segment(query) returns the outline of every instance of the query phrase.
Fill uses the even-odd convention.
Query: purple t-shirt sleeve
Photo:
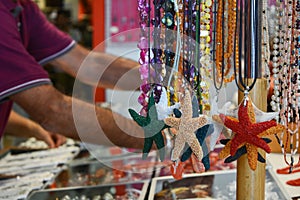
[[[23,6],[22,17],[22,30],[21,35],[18,29],[16,20],[6,7],[0,6],[0,15],[1,19],[0,28],[0,95],[0,103],[4,99],[13,94],[31,87],[38,85],[51,83],[47,73],[40,64],[44,63],[61,55],[69,50],[73,47],[74,43],[72,39],[49,23],[45,17],[40,11],[38,7],[31,1],[24,0],[22,6]]]
[[[47,72],[37,63],[33,56],[28,53],[23,44],[18,30],[14,18],[11,17],[10,13],[2,9],[0,11],[0,15],[2,19],[0,25],[0,66],[0,101],[12,94],[16,92],[32,86],[37,84],[41,84],[50,83]]]
[[[34,57],[39,64],[43,64],[57,57],[70,50],[75,44],[74,40],[67,34],[58,29],[51,23],[47,20],[45,16],[40,10],[36,4],[32,2],[23,5],[25,11],[24,16],[25,20],[23,20],[26,25],[27,30],[24,31],[28,34],[23,37],[28,37],[28,45],[27,49],[30,54]]]

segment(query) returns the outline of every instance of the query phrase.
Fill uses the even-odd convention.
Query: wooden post
[[[255,171],[251,170],[248,163],[247,155],[243,155],[237,162],[237,190],[236,194],[237,200],[264,200],[265,194],[265,175],[266,177],[265,163],[260,163],[259,161]],[[253,89],[251,90],[249,95],[252,101],[255,106],[265,112],[267,108],[267,79],[258,79]],[[266,154],[262,149],[258,149],[260,154],[265,158]],[[239,93],[239,102],[243,100],[244,95],[243,93]]]
[[[239,54],[243,57],[244,75],[244,82],[247,78],[249,85],[256,76],[256,82],[249,95],[253,103],[261,110],[266,111],[267,109],[267,79],[262,78],[261,57],[261,17],[262,9],[261,0],[244,0],[240,6],[240,18],[243,24],[240,24],[242,32],[240,32],[241,44],[240,49],[243,45],[243,55]],[[257,167],[255,171],[251,170],[248,163],[247,155],[243,155],[237,162],[237,183],[236,200],[265,200],[265,178],[266,174],[265,167],[265,163],[257,162]],[[266,155],[262,149],[258,149],[259,152],[265,159]],[[239,93],[239,102],[243,100],[244,94]]]

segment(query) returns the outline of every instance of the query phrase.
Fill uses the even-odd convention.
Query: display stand
[[[265,195],[265,182],[266,172],[265,168],[266,164],[258,162],[256,170],[254,171],[250,169],[247,158],[247,155],[243,155],[240,159],[237,160],[237,199],[250,200],[263,200]],[[249,95],[253,103],[258,108],[263,111],[266,111],[267,105],[267,79],[257,79],[255,86],[251,91]],[[266,153],[258,148],[258,152],[265,158],[266,157]],[[239,94],[239,103],[243,98],[244,94]]]
[[[244,78],[247,82],[252,83],[255,76],[256,78],[254,88],[250,91],[249,96],[258,109],[266,112],[267,106],[267,80],[262,78],[261,57],[261,12],[261,1],[255,0],[246,0],[244,10],[244,18],[241,20],[243,28],[239,35],[242,36],[243,46],[240,46],[243,50],[244,55],[243,60],[245,68],[247,68],[247,72],[244,72]],[[258,162],[257,167],[255,171],[251,170],[248,163],[247,153],[237,160],[237,187],[236,196],[238,200],[261,200],[265,199],[265,184],[266,170],[265,168],[266,164]],[[257,151],[266,159],[266,153],[260,149]],[[239,93],[239,102],[241,102],[245,94]]]

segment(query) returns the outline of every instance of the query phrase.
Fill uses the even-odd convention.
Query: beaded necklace
[[[214,1],[214,27],[213,34],[215,39],[213,49],[213,58],[214,62],[213,73],[213,78],[214,86],[218,94],[218,91],[222,88],[224,77],[224,63],[223,63],[221,63],[221,58],[223,62],[225,61],[222,58],[222,56],[224,53],[224,48],[222,44],[223,38],[224,38],[222,33],[224,29],[223,30],[222,17],[224,16],[223,7],[223,2],[222,0],[220,1]],[[216,76],[216,75],[218,75],[218,80]],[[221,66],[221,71],[220,68],[220,64]],[[219,86],[216,84],[219,83]]]
[[[140,37],[138,45],[138,47],[140,50],[140,55],[139,62],[140,66],[139,70],[141,75],[142,83],[140,87],[140,91],[142,92],[139,97],[138,101],[142,106],[142,108],[140,112],[141,115],[146,116],[147,110],[147,103],[146,99],[148,98],[147,92],[151,89],[149,88],[150,66],[150,56],[149,47],[150,47],[149,43],[149,39],[150,15],[150,5],[148,1],[146,0],[138,0],[138,9],[140,16]]]
[[[209,92],[210,87],[211,73],[213,66],[212,53],[211,48],[212,42],[211,37],[212,39],[213,20],[212,18],[213,0],[201,1],[198,0],[199,4],[199,9],[200,13],[197,20],[199,23],[199,34],[195,35],[199,37],[198,41],[196,37],[197,44],[200,43],[200,54],[199,52],[200,57],[198,67],[199,65],[198,73],[199,73],[197,82],[200,84],[197,88],[197,94],[199,98],[200,113],[207,114],[211,113],[210,91]]]
[[[153,89],[154,94],[155,94],[154,98],[156,103],[158,103],[162,92],[162,88],[163,76],[162,70],[163,72],[163,63],[162,61],[163,51],[161,48],[162,43],[161,34],[161,28],[160,24],[161,20],[161,11],[162,5],[161,1],[157,0],[155,0],[154,2],[153,0],[154,8],[154,17],[151,22],[154,28],[153,32],[152,33],[153,41],[153,45],[152,49],[153,57],[150,62],[154,72],[153,73],[152,78],[153,76],[153,81],[155,85]]]
[[[268,5],[268,0],[262,0],[262,41],[262,65],[264,76],[268,81],[268,87],[269,89],[270,79],[270,72],[269,67],[270,57],[270,53],[269,34],[269,27],[268,18],[269,14]]]
[[[200,6],[201,10],[200,15],[200,34],[199,32],[200,40],[200,52],[201,56],[200,61],[201,65],[205,66],[206,74],[206,76],[210,77],[211,67],[211,47],[210,49],[211,43],[210,45],[211,40],[212,18],[211,20],[212,6],[212,2],[213,1],[209,0],[204,2],[200,2]]]
[[[236,0],[229,0],[228,3],[228,20],[227,24],[228,30],[227,49],[225,53],[224,57],[226,60],[226,70],[224,73],[225,76],[228,76],[229,72],[230,74],[231,67],[231,63],[232,63],[231,59],[233,54],[234,49],[233,47],[234,41],[234,36],[236,29]],[[225,77],[224,80],[225,84],[226,83],[233,81],[235,75],[233,72],[232,75],[229,77]],[[235,62],[235,57],[234,60],[233,62]]]
[[[263,119],[261,117],[256,119],[256,113],[255,108],[250,99],[248,94],[253,89],[257,79],[259,77],[260,57],[259,53],[261,49],[259,37],[260,31],[257,25],[260,25],[259,16],[259,9],[256,8],[260,1],[245,1],[240,1],[236,6],[237,13],[236,20],[236,27],[239,27],[234,36],[234,48],[233,53],[236,60],[233,65],[234,67],[235,81],[238,89],[244,93],[243,101],[240,104],[237,113],[238,114],[237,118],[225,116],[223,113],[219,115],[225,126],[233,131],[232,139],[221,140],[221,144],[225,144],[219,155],[221,159],[227,157],[224,162],[231,162],[238,159],[242,154],[247,154],[248,162],[251,169],[255,170],[257,166],[257,161],[265,163],[265,159],[260,154],[257,149],[260,148],[270,154],[271,150],[267,143],[271,141],[262,137],[264,136],[274,134],[284,129],[283,125],[279,125],[274,121],[259,121]],[[240,66],[237,70],[236,64]],[[235,47],[239,46],[238,51]],[[237,52],[239,56],[237,60]]]
[[[282,49],[278,57],[273,58],[273,62],[278,60],[280,68],[275,68],[277,73],[275,78],[281,80],[275,83],[274,84],[274,93],[272,99],[271,105],[274,106],[274,99],[279,98],[280,106],[278,106],[280,113],[278,120],[281,124],[285,126],[285,131],[280,136],[276,135],[279,144],[284,155],[284,161],[289,167],[289,172],[292,173],[295,163],[295,154],[297,153],[299,146],[299,108],[297,94],[299,91],[299,68],[298,70],[299,62],[298,42],[299,32],[296,22],[298,21],[299,13],[299,8],[297,11],[297,6],[299,6],[299,2],[294,0],[286,0],[281,3],[277,2],[282,11],[280,14],[281,27],[280,32],[281,38],[280,42]],[[288,162],[288,157],[290,158]],[[298,161],[299,164],[300,159]]]
[[[228,1],[222,0],[214,3],[215,9],[217,11],[215,21],[216,19],[216,28],[215,36],[216,40],[215,45],[216,45],[215,50],[215,58],[214,58],[216,65],[217,72],[219,77],[223,76],[222,83],[219,85],[222,86],[223,82],[227,83],[234,80],[235,75],[233,72],[230,76],[229,74],[232,70],[232,62],[236,62],[233,56],[234,47],[233,49],[235,30],[236,32],[236,0],[230,0]],[[225,68],[224,72],[221,71],[223,65]],[[215,8],[218,3],[218,9]]]
[[[141,74],[142,83],[140,87],[141,92],[142,92],[137,101],[143,106],[140,112],[141,115],[146,116],[147,110],[148,105],[147,100],[149,97],[148,92],[153,89],[155,102],[158,103],[162,92],[162,86],[163,78],[165,74],[165,66],[162,61],[163,55],[162,47],[161,28],[160,21],[161,23],[161,15],[162,1],[154,1],[154,17],[155,18],[151,19],[151,5],[150,0],[138,0],[138,8],[140,15],[140,40],[138,44],[140,51],[140,57],[139,61],[140,65],[140,69],[139,70]],[[152,56],[150,50],[150,36],[151,34],[153,39]],[[151,23],[154,28],[150,35],[151,30],[150,29]]]
[[[279,72],[279,68],[282,68],[282,61],[283,60],[279,59],[283,54],[283,45],[281,45],[281,43],[284,39],[283,37],[282,39],[282,34],[283,16],[283,8],[281,4],[282,3],[278,0],[276,4],[278,5],[276,8],[276,14],[277,12],[276,18],[274,23],[275,29],[274,33],[275,32],[273,40],[273,47],[271,63],[272,64],[273,82],[273,93],[271,97],[271,100],[270,105],[272,110],[276,112],[279,111],[280,107],[280,89]],[[279,121],[279,115],[275,120]]]
[[[173,30],[174,30],[175,24],[175,20],[176,14],[174,10],[174,3],[170,0],[166,0],[162,3],[162,7],[164,14],[162,18],[162,22],[165,27],[164,42],[165,46],[164,47],[164,63],[167,68],[170,69],[174,64],[175,55],[174,44],[176,36]],[[167,82],[168,89],[168,93],[170,104],[174,105],[176,101],[177,103],[177,96],[174,88],[176,87],[176,83],[172,84],[170,84],[170,80],[168,84]],[[171,74],[169,79],[169,81],[171,77],[172,79]]]
[[[214,59],[218,76],[220,77],[224,77],[224,70],[221,70],[222,67],[224,67],[224,53],[225,49],[224,40],[224,27],[225,29],[224,20],[224,10],[225,4],[224,0],[221,0],[217,3],[215,0],[214,5],[215,10],[217,6],[216,17],[216,28],[214,33],[215,43],[215,55],[213,59]],[[221,80],[217,80],[220,84],[220,86],[218,87],[214,86],[217,88],[218,91],[222,86],[223,82],[223,78],[220,83],[219,81]]]

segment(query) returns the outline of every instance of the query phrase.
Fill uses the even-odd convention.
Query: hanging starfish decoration
[[[277,116],[279,115],[279,111],[277,112],[265,112],[256,107],[253,103],[252,105],[254,110],[256,122],[261,122],[268,121],[273,119]],[[223,107],[219,110],[218,111],[218,112],[228,116],[234,117],[238,117],[238,111],[239,107],[231,108],[233,107],[233,103],[231,102],[226,102]]]
[[[156,104],[155,104],[157,109],[158,115],[158,119],[161,120],[165,119],[166,118],[171,114],[172,114],[174,109],[178,109],[180,105],[180,103],[175,103],[174,105],[170,106],[168,106],[168,100],[166,88],[162,87],[162,91],[159,102]]]
[[[195,134],[195,131],[200,128],[206,124],[207,124],[207,120],[205,116],[202,116],[195,118],[192,117],[192,103],[190,93],[187,89],[185,92],[185,96],[181,107],[182,113],[182,114],[181,118],[169,117],[164,120],[166,124],[178,130],[176,136],[173,150],[171,159],[174,161],[178,160],[184,147],[186,142],[189,146],[190,146],[193,152],[199,160],[201,160],[203,156],[203,154],[201,146]]]
[[[163,120],[159,120],[157,114],[157,110],[155,105],[155,101],[153,95],[153,93],[151,93],[148,104],[148,109],[147,116],[145,117],[140,115],[135,111],[133,109],[129,109],[129,112],[131,116],[136,122],[137,124],[143,128],[145,136],[144,142],[143,153],[143,159],[146,159],[152,147],[153,143],[154,141],[156,145],[158,150],[159,150],[160,160],[163,161],[165,157],[164,139],[162,134],[161,131],[166,128],[168,128],[168,127],[164,122]]]
[[[206,137],[214,132],[214,128],[213,124],[208,124],[198,129],[195,134],[200,144],[205,155],[202,159],[201,161],[203,164],[206,170],[207,170],[210,168],[210,164],[208,150],[206,143],[204,143]],[[199,116],[199,106],[197,98],[194,94],[193,96],[192,103],[193,116],[194,118]],[[183,148],[186,149],[184,153],[182,155],[180,161],[183,162],[184,162],[191,158],[191,156],[193,152],[191,148],[187,145],[184,146],[186,146],[188,147]],[[182,114],[181,113],[178,109],[174,109],[174,113],[176,118],[180,118]]]
[[[275,121],[267,121],[256,123],[254,108],[249,98],[245,97],[242,103],[240,104],[238,112],[238,119],[220,114],[220,117],[224,123],[224,125],[230,129],[234,132],[233,138],[228,142],[219,154],[220,158],[224,158],[228,156],[234,156],[237,152],[239,148],[245,145],[247,151],[248,163],[251,169],[254,170],[256,169],[258,157],[258,152],[257,148],[260,148],[264,150],[269,154],[271,150],[266,141],[264,141],[262,137],[274,134],[284,130],[284,128],[282,125],[278,125]]]
[[[245,145],[239,148],[234,156],[230,156],[226,158],[224,162],[227,163],[233,162],[234,161],[238,159],[243,155],[247,153],[247,150]],[[265,163],[265,160],[259,152],[258,153],[258,158],[257,158],[259,162],[264,163]],[[231,140],[229,139],[223,139],[219,141],[221,142],[220,143],[224,145],[225,145]],[[268,143],[270,143],[272,140],[268,138],[263,138],[264,141]]]
[[[203,152],[206,152],[204,158],[203,156],[202,160],[201,160],[204,165],[204,166],[207,171],[210,167],[209,156],[207,147],[204,141],[207,135],[210,135],[213,131],[212,124],[208,124],[198,129],[196,133],[196,136],[201,146],[202,146]],[[181,158],[181,162],[184,162],[190,158],[192,154],[192,150],[191,147],[188,147],[186,151],[182,154]]]

